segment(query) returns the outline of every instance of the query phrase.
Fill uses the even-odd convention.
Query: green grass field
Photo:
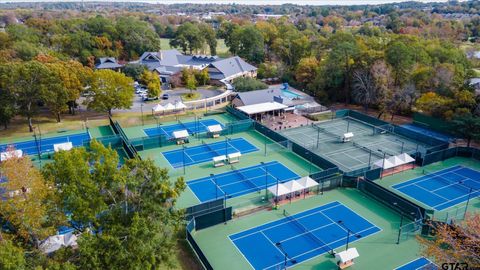
[[[222,56],[227,56],[230,54],[226,45],[223,39],[217,39],[217,55]],[[166,38],[162,38],[160,39],[161,41],[160,46],[162,50],[166,50],[173,49],[170,45],[169,43],[170,39]],[[210,55],[211,54],[209,49],[210,48],[206,47],[201,51],[197,53],[200,54],[206,54]]]

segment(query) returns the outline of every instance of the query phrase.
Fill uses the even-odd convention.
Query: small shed
[[[236,153],[231,153],[227,155],[229,164],[237,163],[241,160],[239,160],[241,156],[241,153],[239,152],[234,152]]]
[[[219,137],[221,132],[223,129],[221,125],[219,124],[215,124],[217,125],[212,125],[207,127],[208,132],[211,137],[215,138]]]
[[[187,130],[177,130],[179,131],[174,131],[172,134],[174,139],[176,140],[177,144],[181,144],[188,143],[188,140],[189,134]]]
[[[335,258],[337,259],[337,265],[338,265],[340,269],[344,269],[353,265],[354,264],[353,260],[358,257],[359,257],[359,254],[356,248],[350,248],[346,250],[339,252],[335,254]]]
[[[226,165],[225,164],[226,159],[227,161],[227,157],[224,155],[220,155],[222,156],[217,156],[212,158],[213,163],[214,167],[218,167]]]
[[[63,151],[67,151],[72,149],[73,147],[73,146],[72,142],[66,142],[64,143],[54,144],[54,151],[56,152]]]
[[[355,135],[351,132],[349,132],[344,134],[343,134],[342,138],[342,142],[347,142],[351,141],[354,136]]]

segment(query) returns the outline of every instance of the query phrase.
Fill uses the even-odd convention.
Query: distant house
[[[476,95],[480,95],[480,78],[472,78],[471,80],[470,78],[469,85],[472,86],[475,91]]]
[[[274,102],[273,101],[289,106],[291,105],[291,101],[282,97],[282,90],[278,88],[279,89],[272,89],[260,90],[244,92],[239,92],[235,98],[233,98],[232,103],[233,106],[236,107],[251,105],[270,102]]]
[[[480,51],[471,51],[467,52],[467,58],[472,59],[480,59]]]
[[[115,58],[111,57],[105,57],[103,58],[99,58],[96,65],[95,66],[96,69],[108,69],[118,71],[122,68],[123,68],[123,65],[119,64]]]
[[[209,74],[212,81],[217,82],[227,83],[232,82],[232,80],[238,77],[257,77],[257,68],[249,64],[239,57],[235,56],[236,57],[232,57],[224,59],[220,59],[211,63],[208,67]]]
[[[168,83],[171,77],[181,72],[182,69],[186,68],[200,70],[208,68],[209,73],[212,83],[220,82],[221,83],[227,83],[237,77],[244,76],[255,77],[257,68],[247,63],[239,57],[221,58],[217,56],[199,55],[185,55],[174,49],[170,50],[162,50],[158,52],[144,52],[138,60],[130,63],[140,64],[146,66],[150,71],[154,71],[158,73],[161,79],[162,83]]]

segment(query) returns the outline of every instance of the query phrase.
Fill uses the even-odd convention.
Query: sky
[[[188,3],[204,4],[208,3],[223,4],[230,4],[232,3],[250,5],[279,5],[287,3],[291,3],[301,5],[351,5],[374,4],[405,2],[407,1],[391,0],[107,0],[83,0],[87,2],[93,1],[98,2],[133,2],[154,3],[165,4]],[[11,2],[80,2],[81,0],[8,0],[0,0],[0,3]],[[438,0],[434,1],[428,0],[416,0],[419,2],[446,2],[446,0]]]

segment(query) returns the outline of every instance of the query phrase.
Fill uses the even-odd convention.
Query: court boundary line
[[[465,200],[462,201],[455,204],[442,209],[438,209],[437,207],[460,199],[470,195],[470,192],[454,199],[448,199],[440,195],[436,194],[431,191],[424,188],[416,184],[418,183],[433,179],[433,176],[437,176],[441,177],[441,176],[451,172],[454,173],[458,170],[465,168],[478,172],[480,172],[476,170],[462,165],[455,165],[446,168],[439,171],[435,172],[408,180],[404,182],[395,184],[390,186],[394,190],[401,192],[401,194],[421,203],[437,211],[443,211],[461,204],[465,203]],[[399,189],[409,186],[413,186],[412,185],[420,188],[434,195],[446,200],[446,201],[432,206],[425,203]],[[411,181],[413,182],[399,188],[395,188],[394,186],[409,182]],[[477,190],[471,193],[479,193],[475,196],[472,197],[475,198],[480,196],[480,191]],[[426,176],[431,176],[426,179],[420,180],[417,180]],[[442,188],[448,187],[452,185],[457,185],[457,183],[453,183],[453,184],[445,186]],[[438,174],[436,173],[442,171],[446,171]],[[479,182],[471,178],[467,178],[473,180],[476,182]],[[452,169],[457,167],[459,169]]]
[[[249,228],[242,231],[237,232],[229,235],[229,238],[233,235],[242,233],[257,227],[260,227],[269,223],[272,223],[276,221],[274,220],[275,221],[268,221],[254,227]],[[342,203],[335,201],[334,201],[323,205],[324,206],[329,204],[340,203],[333,206],[330,206],[324,209],[329,209],[337,206]],[[282,222],[273,226],[269,227],[270,228],[278,227],[279,226],[288,223],[290,223],[290,221],[286,221],[288,222]],[[245,235],[239,237],[234,239],[235,240],[240,239],[253,234],[257,233],[259,231],[256,231],[256,232]],[[312,209],[305,210],[301,212],[295,213],[294,215],[309,211],[310,210],[314,209],[314,208],[310,208]],[[315,212],[307,215],[305,216],[309,216],[314,214],[317,212]],[[282,219],[286,219],[286,217],[282,217],[282,218],[276,220],[277,221]],[[318,208],[323,207],[321,206],[315,207]]]
[[[245,256],[243,253],[238,247],[232,240],[230,237],[227,237],[231,243],[241,255],[250,266],[251,268],[255,270],[255,268]]]
[[[145,137],[152,137],[159,136],[162,134],[158,134],[153,136],[149,136],[146,132],[146,130],[151,130],[158,129],[162,130],[162,131],[167,138],[171,138],[172,137],[170,133],[169,135],[166,130],[162,127],[159,126],[157,127],[154,126],[150,128],[142,128],[143,133],[147,136]],[[217,122],[216,124],[220,124],[222,127],[222,129],[226,126],[221,122],[214,118],[209,118],[211,119],[203,119],[198,122],[203,125],[204,128],[208,127],[202,122],[213,120]],[[178,125],[183,126],[183,130],[185,130],[189,131],[188,125],[183,125],[178,122],[178,120],[177,119],[177,123],[173,124],[165,125],[165,127],[173,126]],[[195,123],[195,121],[190,121],[183,124]],[[197,131],[196,133],[201,133]]]
[[[422,258],[426,259],[429,263],[430,261],[430,264],[434,264],[436,267],[436,264],[435,264],[427,258],[423,256],[419,257],[410,261],[409,261],[406,263],[397,267],[394,269],[392,270],[397,270],[401,268],[402,267],[407,266],[409,264]],[[420,268],[415,268],[415,270],[416,270]]]
[[[262,167],[261,164],[258,164],[256,165],[245,167],[239,170],[251,170],[255,169],[259,167]],[[207,178],[211,176],[207,176],[198,179],[194,179],[192,180],[186,181],[188,185],[188,182],[194,182],[192,181],[198,182],[196,181],[201,182],[209,180]],[[282,164],[284,167],[289,168],[280,162],[275,160],[267,163],[263,163],[266,165],[273,164]],[[216,175],[213,176],[217,177],[223,175],[228,175],[233,171],[225,171],[227,172],[222,172]]]
[[[370,230],[373,228],[377,228],[379,229],[377,232],[369,234],[369,235],[360,239],[355,239],[349,241],[349,243],[353,243],[361,240],[361,239],[365,239],[371,236],[381,232],[383,231],[381,228],[373,224],[374,225],[370,227],[363,230],[357,233],[359,234],[366,231]],[[300,256],[302,256],[317,250],[323,247],[324,246],[322,246],[301,254],[295,256],[290,258],[297,258]],[[327,243],[326,245],[329,246],[337,242],[342,241],[345,239],[347,239],[347,237],[343,237],[335,241]],[[301,262],[300,264],[306,262],[322,255],[326,253],[321,253]],[[270,266],[266,268],[262,268],[265,270],[265,269],[269,269],[282,263],[282,262]]]
[[[383,232],[383,229],[374,224],[370,220],[365,218],[352,209],[346,205],[338,201],[332,201],[324,205],[333,204],[337,204],[324,209],[322,210],[327,210],[342,205],[374,226],[370,227],[361,231],[361,232],[375,228],[379,229],[377,232],[369,234],[367,237],[363,237],[360,239],[365,239],[369,237],[377,234]],[[253,269],[255,269],[249,260],[245,256],[234,242],[234,241],[254,234],[260,232],[258,231],[244,235],[234,239],[230,236],[237,234],[243,233],[256,227],[260,227],[265,225],[269,223],[272,223],[279,220],[265,222],[254,227],[250,228],[228,235],[230,242],[234,245],[238,252],[240,252],[242,256]],[[312,260],[326,253],[321,253],[305,260],[300,263],[303,263]],[[280,226],[292,221],[284,222],[268,227],[268,229]],[[345,237],[340,239],[333,242],[326,243],[327,246],[347,238]],[[262,269],[269,269],[273,267],[282,263],[282,262],[275,264]],[[309,211],[312,209],[308,209],[301,212],[295,213],[294,215]],[[308,254],[304,253],[291,258],[299,257],[297,256]],[[356,242],[361,240],[355,240],[350,243]],[[315,251],[313,250],[318,250],[318,248],[310,251],[309,252]],[[310,216],[316,212],[309,214]],[[282,219],[286,219],[284,216]],[[264,229],[260,230],[263,231]]]

